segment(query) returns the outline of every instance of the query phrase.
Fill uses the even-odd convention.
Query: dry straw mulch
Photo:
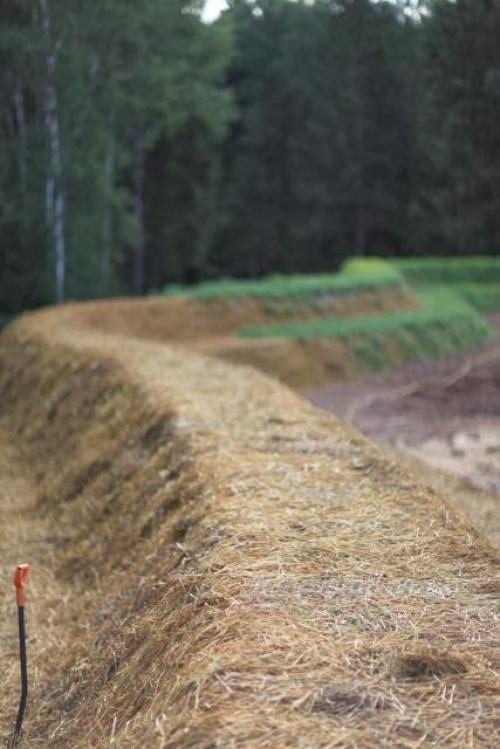
[[[97,304],[27,316],[2,335],[0,360],[2,469],[0,544],[3,590],[9,588],[11,567],[22,556],[34,564],[29,610],[30,655],[32,686],[25,747],[208,749],[270,747],[370,749],[374,747],[500,747],[499,558],[433,491],[422,486],[368,442],[263,375],[140,338],[91,329],[106,307]],[[1,606],[3,682],[0,715],[5,736],[15,713],[17,693],[15,612],[5,596]]]
[[[365,370],[346,342],[335,339],[277,339],[241,338],[237,332],[245,326],[262,325],[284,321],[301,321],[335,316],[345,318],[415,309],[420,303],[413,293],[404,287],[397,287],[346,295],[321,295],[315,301],[310,298],[258,299],[252,298],[199,300],[176,297],[167,298],[157,297],[137,300],[119,299],[103,302],[98,305],[85,303],[71,306],[59,311],[60,320],[69,315],[72,325],[79,322],[101,332],[122,334],[155,341],[187,345],[190,350],[237,364],[249,364],[294,388],[320,386],[328,383],[353,379]],[[397,351],[392,354],[396,362],[400,356]]]

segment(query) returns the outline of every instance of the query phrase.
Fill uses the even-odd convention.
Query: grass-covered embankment
[[[500,258],[483,256],[457,257],[387,258],[356,258],[346,261],[342,269],[344,275],[359,276],[382,275],[391,271],[399,273],[402,279],[419,295],[423,290],[438,287],[447,287],[480,312],[500,311]]]
[[[496,276],[499,265],[493,258],[449,259],[434,258],[393,260],[376,258],[354,258],[346,262],[338,274],[275,276],[257,280],[226,280],[206,282],[193,287],[174,287],[163,292],[169,305],[183,305],[184,317],[178,329],[185,329],[194,312],[203,324],[198,346],[204,352],[242,363],[252,364],[294,386],[318,384],[334,379],[348,379],[363,372],[395,366],[407,360],[439,356],[474,348],[492,338],[493,332],[480,313],[498,308]]]
[[[214,306],[222,303],[241,310],[242,314],[247,310],[250,318],[259,310],[263,323],[273,320],[295,320],[319,318],[332,314],[341,317],[350,317],[358,315],[418,308],[419,301],[409,288],[399,271],[385,264],[378,271],[361,274],[341,273],[306,275],[275,275],[258,280],[226,279],[204,282],[194,286],[170,286],[162,292],[162,296],[173,301],[181,300],[204,307],[209,316]]]
[[[344,343],[363,365],[373,369],[379,369],[407,360],[442,355],[475,347],[488,341],[493,335],[493,331],[485,320],[469,305],[458,296],[445,288],[435,288],[421,293],[423,309],[384,315],[374,315],[347,320],[334,318],[307,322],[248,327],[241,329],[240,336],[247,338],[277,338],[307,340],[320,339],[335,339]]]
[[[453,256],[449,257],[395,258],[388,258],[388,264],[399,271],[408,283],[419,286],[434,285],[456,285],[472,283],[481,284],[490,284],[495,283],[500,285],[500,258],[492,256]]]
[[[422,289],[447,286],[480,312],[500,311],[500,258],[488,256],[465,256],[459,257],[386,258],[364,258],[348,260],[343,267],[343,273],[352,275],[381,274],[390,270],[397,271],[408,285],[418,294]]]
[[[453,288],[460,296],[477,310],[483,313],[500,311],[500,282],[494,283],[461,282],[456,284]]]

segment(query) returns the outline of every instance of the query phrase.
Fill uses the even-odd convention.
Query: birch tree
[[[55,262],[55,300],[60,303],[65,300],[66,260],[65,193],[63,177],[62,151],[59,104],[57,88],[57,41],[53,37],[50,5],[49,0],[38,0],[41,34],[43,41],[44,66],[43,89],[42,95],[44,118],[48,147],[47,169],[45,186],[46,200],[47,226],[52,239]]]

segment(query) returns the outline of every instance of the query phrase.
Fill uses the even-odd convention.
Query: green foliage
[[[208,26],[201,21],[202,0],[105,0],[101,3],[51,0],[25,4],[20,0],[8,0],[3,5],[0,45],[0,194],[2,209],[0,216],[1,249],[0,311],[14,312],[54,300],[56,246],[65,260],[58,296],[77,299],[129,292],[137,269],[142,277],[156,275],[158,283],[172,275],[172,267],[163,257],[198,255],[193,264],[202,264],[212,217],[219,157],[217,146],[224,137],[231,114],[230,93],[222,84],[231,49],[231,34],[227,23]],[[168,197],[161,204],[152,197],[159,194]],[[168,170],[156,168],[168,161]]]
[[[362,279],[400,270],[408,283],[500,283],[497,260],[457,265],[457,255],[500,253],[500,131],[498,121],[500,94],[500,5],[491,1],[376,2],[372,0],[232,0],[222,18],[212,26],[201,22],[202,0],[106,0],[83,3],[72,0],[3,0],[0,36],[0,267],[0,312],[13,312],[53,301],[56,234],[50,208],[57,194],[64,202],[65,293],[75,299],[143,291],[220,276],[258,278],[275,273],[333,273],[349,255],[424,256],[438,248],[445,257],[422,269],[419,261],[391,261],[392,270],[360,257],[346,264],[343,274]],[[496,309],[495,294],[468,288],[463,294],[481,309]],[[224,281],[231,295],[260,295],[264,287],[243,287]],[[195,293],[211,299],[225,294],[224,287],[208,286]],[[420,20],[404,11],[417,5],[427,10]],[[288,295],[274,282],[263,295]],[[49,16],[49,33],[44,32],[43,16]]]
[[[335,318],[299,323],[287,323],[243,328],[240,332],[241,337],[258,338],[286,338],[301,339],[332,338],[344,341],[359,359],[369,368],[376,369],[388,366],[396,361],[441,355],[473,347],[483,343],[493,336],[493,331],[484,319],[458,295],[444,287],[436,287],[422,293],[424,309],[385,315],[376,315],[347,320]]]
[[[276,0],[233,0],[228,16],[235,28],[236,49],[228,74],[240,116],[226,143],[221,206],[227,219],[210,256],[215,269],[230,267],[233,275],[256,277],[271,272],[310,272],[335,269],[348,254],[398,249],[403,241],[407,219],[415,124],[412,112],[416,27],[402,19],[400,9],[388,3],[374,3],[369,0],[320,0],[314,3]]]
[[[434,0],[430,5],[431,14],[422,26],[422,69],[418,113],[420,127],[418,165],[412,214],[415,222],[414,246],[425,251],[437,246],[446,254],[465,254],[471,251],[486,254],[500,250],[500,215],[497,196],[500,190],[500,131],[498,127],[498,116],[500,97],[500,47],[498,43],[500,32],[500,6],[497,1],[461,0]]]

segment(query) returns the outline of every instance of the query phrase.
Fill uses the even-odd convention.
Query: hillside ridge
[[[21,552],[33,563],[29,627],[33,685],[25,745],[55,747],[155,746],[169,749],[227,747],[325,747],[498,746],[500,731],[495,715],[500,685],[498,654],[498,555],[440,498],[363,437],[309,405],[285,387],[253,369],[226,364],[167,344],[94,329],[93,322],[106,307],[97,303],[25,315],[1,335],[1,423],[5,468],[11,477],[3,489],[0,531],[5,589],[12,564]],[[7,676],[0,714],[5,736],[13,714],[16,679],[15,630],[11,607],[1,607],[7,636]],[[19,486],[27,497],[18,504]]]

